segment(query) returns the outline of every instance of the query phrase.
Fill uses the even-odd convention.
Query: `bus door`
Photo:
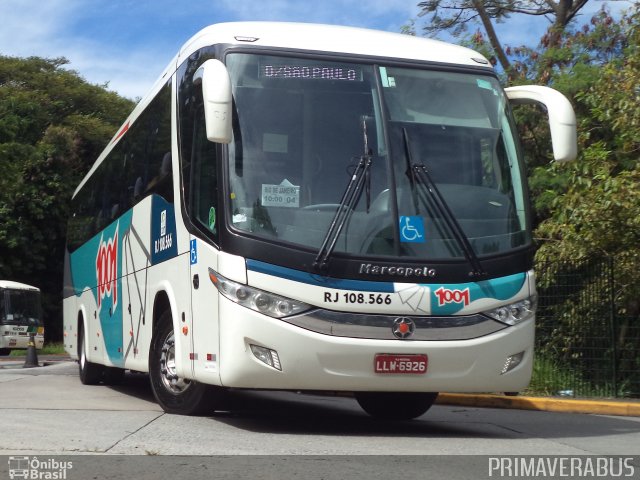
[[[189,127],[192,129],[190,159],[183,166],[184,180],[188,182],[187,207],[192,224],[199,230],[200,234],[191,236],[190,243],[191,300],[191,320],[190,333],[192,341],[190,356],[193,371],[197,378],[205,378],[207,383],[219,384],[219,334],[218,311],[218,291],[209,277],[209,268],[217,268],[219,252],[217,248],[219,223],[218,194],[219,190],[218,177],[219,166],[217,162],[216,145],[207,140],[203,108],[201,104],[193,109]]]

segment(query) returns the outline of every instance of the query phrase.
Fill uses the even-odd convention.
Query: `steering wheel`
[[[339,204],[327,203],[325,204],[316,204],[308,205],[304,207],[302,207],[302,210],[314,210],[322,212],[332,211],[337,210],[340,206]]]

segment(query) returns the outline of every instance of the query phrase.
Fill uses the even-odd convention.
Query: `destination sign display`
[[[285,79],[297,79],[320,80],[342,81],[351,82],[363,82],[363,77],[362,70],[353,67],[353,65],[347,66],[336,64],[294,64],[271,63],[260,65],[260,78]]]

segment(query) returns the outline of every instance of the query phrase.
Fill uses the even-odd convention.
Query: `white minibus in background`
[[[27,349],[29,345],[30,335],[34,333],[35,348],[42,349],[44,342],[44,329],[42,317],[40,290],[36,287],[13,281],[0,280],[0,355],[9,355],[12,350]]]
[[[394,419],[414,418],[427,411],[440,392],[520,391],[528,385],[532,368],[536,293],[532,268],[534,251],[525,172],[510,103],[538,102],[548,110],[555,159],[563,162],[576,156],[575,118],[569,101],[552,89],[534,86],[502,88],[491,65],[480,53],[462,47],[413,36],[327,25],[249,22],[212,25],[187,41],[151,90],[129,116],[74,193],[65,260],[64,328],[66,350],[79,361],[80,379],[87,384],[117,381],[126,369],[148,372],[155,397],[165,411],[193,415],[218,408],[226,388],[350,392],[369,415]]]

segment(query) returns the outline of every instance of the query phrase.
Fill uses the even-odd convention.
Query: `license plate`
[[[375,373],[388,374],[424,374],[427,372],[428,358],[426,354],[376,354],[374,360],[374,369]]]

